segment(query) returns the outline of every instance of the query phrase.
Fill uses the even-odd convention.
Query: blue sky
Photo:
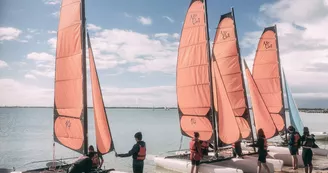
[[[175,83],[175,69],[179,36],[190,0],[167,0],[163,1],[145,0],[132,1],[128,0],[86,0],[86,16],[99,74],[106,106],[167,106],[176,106]],[[307,107],[322,107],[328,104],[328,84],[325,80],[328,74],[322,72],[328,67],[327,54],[328,37],[319,34],[327,30],[328,9],[327,0],[277,0],[246,1],[238,0],[208,0],[208,7],[210,38],[214,37],[216,26],[221,15],[230,11],[233,6],[235,10],[237,28],[242,55],[251,67],[258,39],[264,27],[277,24],[279,35],[282,62],[291,87],[300,106]],[[0,105],[45,105],[49,106],[53,105],[54,63],[56,36],[59,17],[60,0],[0,0],[0,94],[5,97],[0,98]],[[89,91],[89,103],[91,103],[91,96]]]

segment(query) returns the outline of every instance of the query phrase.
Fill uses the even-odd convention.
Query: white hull
[[[276,159],[283,160],[284,166],[292,166],[292,156],[291,156],[288,148],[286,147],[269,146],[268,149],[269,150],[268,155]],[[298,161],[298,167],[303,167],[304,165],[301,154],[302,154],[301,149],[299,152],[299,155],[297,155]]]
[[[160,167],[164,168],[168,170],[185,173],[186,172],[191,172],[191,162],[190,160],[186,160],[171,158],[159,157],[155,157],[154,160],[155,164]],[[209,164],[201,164],[199,167],[199,173],[243,173],[243,171],[235,168],[232,168],[221,166]]]
[[[315,135],[315,139],[318,140],[328,140],[328,134],[325,132],[314,132],[310,133]]]

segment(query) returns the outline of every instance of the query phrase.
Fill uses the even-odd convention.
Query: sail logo
[[[196,120],[193,118],[191,118],[191,125],[195,125],[196,124]]]
[[[263,44],[265,48],[265,49],[269,49],[273,47],[272,45],[273,44],[268,41],[264,41]]]
[[[193,25],[198,24],[196,23],[200,23],[200,19],[197,14],[192,14],[191,17],[191,21]]]
[[[65,124],[66,126],[66,128],[70,128],[71,124],[70,120],[66,120]]]
[[[221,38],[224,40],[230,37],[230,35],[228,31],[221,31]]]

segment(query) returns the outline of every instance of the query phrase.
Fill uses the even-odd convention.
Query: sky
[[[106,106],[176,106],[175,73],[179,40],[182,26],[190,0],[167,0],[163,1],[155,0],[86,0],[86,11],[87,27],[90,35],[99,77]],[[286,74],[287,79],[295,100],[299,107],[328,107],[328,33],[328,0],[267,0],[255,1],[233,0],[208,0],[208,10],[210,37],[212,42],[220,15],[229,12],[233,6],[236,17],[237,29],[242,58],[246,59],[248,66],[252,67],[258,41],[264,28],[277,24],[278,32],[281,62]],[[55,60],[56,34],[59,19],[60,0],[0,0],[0,106],[53,106],[53,95]],[[88,78],[88,105],[92,107],[92,101],[89,75]]]

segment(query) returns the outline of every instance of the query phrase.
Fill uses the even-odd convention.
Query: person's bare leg
[[[191,169],[191,173],[195,172],[194,171],[194,169],[195,165],[192,165]]]
[[[305,166],[305,173],[308,173],[308,166]]]
[[[293,156],[295,157],[295,169],[298,169],[298,159],[297,155]]]
[[[295,168],[295,157],[296,156],[292,155],[292,166],[294,170]]]
[[[262,162],[258,161],[257,168],[257,173],[260,173],[261,171],[261,163]]]
[[[196,172],[194,173],[198,173],[199,167],[200,166],[196,166]]]
[[[312,173],[313,167],[313,165],[310,165],[310,168],[309,173]]]
[[[263,163],[263,165],[265,169],[267,172],[268,173],[270,173],[269,167],[268,167],[267,163]]]

